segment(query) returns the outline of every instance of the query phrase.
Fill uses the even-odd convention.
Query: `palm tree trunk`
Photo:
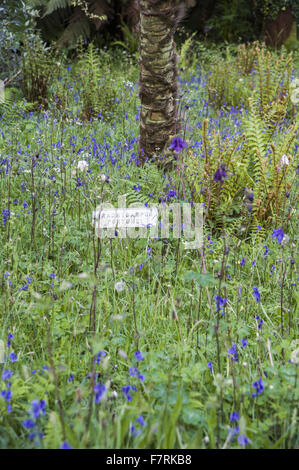
[[[140,95],[141,105],[140,128],[140,141],[139,145],[141,161],[157,156],[162,154],[169,140],[169,136],[176,133],[177,101],[178,86],[177,81],[177,59],[174,40],[174,32],[183,14],[182,1],[174,0],[140,0]]]

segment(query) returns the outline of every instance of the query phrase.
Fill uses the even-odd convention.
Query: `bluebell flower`
[[[3,225],[5,226],[10,214],[10,210],[6,209],[8,210],[5,209],[3,210],[2,211],[3,216],[2,219]]]
[[[246,261],[247,260],[243,257],[240,263],[241,266],[244,266]]]
[[[227,298],[222,298],[219,296],[217,294],[214,298],[216,302],[216,309],[217,313],[219,310],[224,316],[224,311],[223,307],[225,306],[227,302]]]
[[[11,378],[13,374],[13,372],[9,370],[5,370],[2,374],[2,379],[3,381],[7,380]]]
[[[60,449],[72,449],[72,447],[65,441],[64,441],[61,446]]]
[[[137,421],[141,426],[145,426],[145,424],[146,424],[142,415],[141,415],[136,419],[136,423]]]
[[[128,401],[132,401],[132,396],[129,394],[130,390],[135,390],[129,385],[127,386],[122,387],[122,389],[124,393],[124,394]]]
[[[253,295],[258,303],[259,301],[260,303],[260,294],[258,289],[255,285],[253,288]]]
[[[243,338],[241,341],[242,347],[245,348],[248,344],[248,342],[246,338]]]
[[[101,401],[105,395],[107,391],[107,390],[106,386],[101,384],[96,384],[94,388],[94,392],[96,393],[95,400],[96,403],[102,402]]]
[[[255,397],[261,394],[264,390],[263,382],[261,377],[260,379],[252,384],[252,385],[256,390],[256,392],[252,393],[252,397]]]
[[[273,275],[273,273],[276,268],[275,264],[274,266],[273,264],[270,271],[270,275]]]
[[[129,375],[134,377],[137,376],[138,372],[138,368],[136,367],[130,367],[129,370]]]
[[[144,357],[140,351],[138,351],[140,350],[136,351],[134,355],[137,360],[137,361],[141,361],[144,360]]]
[[[231,412],[230,418],[229,418],[231,422],[236,421],[238,421],[240,419],[239,414],[238,412],[233,412],[232,414]]]
[[[261,329],[263,324],[263,320],[258,316],[255,317],[258,322],[258,327],[259,331]]]
[[[45,400],[37,401],[39,400],[33,400],[31,403],[31,409],[29,412],[31,415],[33,419],[37,419],[40,415],[45,415],[45,410],[46,404]]]
[[[244,448],[249,444],[249,439],[244,435],[239,435],[237,439],[239,444]]]
[[[264,256],[265,258],[268,254],[269,250],[268,246],[265,245],[264,247],[265,249]]]
[[[13,336],[10,332],[8,335],[8,338],[7,347],[10,347],[11,345],[11,341],[14,337],[14,334]]]
[[[100,363],[101,359],[101,358],[106,356],[106,352],[103,350],[101,350],[96,356],[95,361],[98,365]]]
[[[12,351],[9,355],[9,357],[11,361],[12,362],[16,362],[17,360],[17,354],[13,352]]]
[[[237,347],[235,343],[232,346],[232,348],[228,350],[228,355],[233,361],[238,362],[238,358]]]
[[[70,374],[68,378],[68,382],[71,383],[69,382],[74,382],[74,375],[72,374]]]
[[[210,371],[212,375],[213,373],[213,368],[212,361],[209,361],[207,365],[207,366]]]
[[[28,429],[32,429],[35,425],[35,422],[33,420],[29,419],[25,420],[22,423],[24,427]]]

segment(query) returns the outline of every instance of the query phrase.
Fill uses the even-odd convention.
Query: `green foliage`
[[[114,114],[116,93],[114,87],[114,80],[109,71],[109,65],[105,59],[105,54],[102,50],[100,54],[93,44],[91,42],[88,47],[87,51],[81,50],[77,68],[79,75],[79,87],[82,103],[82,117],[85,121],[90,119],[92,117],[102,115],[103,119],[107,120],[111,120]]]
[[[298,2],[295,0],[257,0],[256,5],[257,10],[261,14],[266,18],[275,19],[280,11],[284,11],[286,8],[291,7],[296,22],[298,22],[299,15],[299,11]]]
[[[192,57],[191,50],[194,46],[194,42],[193,40],[196,34],[195,32],[188,37],[186,39],[181,46],[179,54],[179,59],[178,64],[179,68],[185,70],[190,67],[191,63],[190,62],[190,57]]]
[[[248,150],[246,145],[244,145],[245,135],[234,141],[222,140],[219,133],[214,132],[210,138],[208,135],[208,120],[204,120],[202,126],[202,138],[205,158],[204,164],[194,157],[191,151],[188,151],[184,161],[187,179],[191,184],[195,191],[193,198],[195,202],[203,203],[205,208],[205,216],[206,220],[212,220],[218,228],[222,228],[225,219],[226,230],[228,229],[230,217],[240,215],[242,206],[240,204],[243,194],[244,189],[248,182],[247,168],[248,164]],[[225,165],[228,177],[221,183],[214,180],[214,175],[221,165]]]
[[[288,84],[287,58],[283,59],[285,73],[277,95],[272,82],[259,84],[255,65],[247,110],[217,109],[209,105],[206,84],[207,59],[220,58],[224,49],[208,50],[206,43],[202,61],[191,58],[186,71],[181,71],[181,81],[184,92],[181,109],[188,100],[183,138],[188,144],[168,172],[152,164],[138,165],[138,66],[124,52],[114,48],[106,53],[81,49],[79,62],[70,64],[61,56],[57,57],[59,74],[48,89],[49,109],[30,113],[14,90],[6,90],[6,102],[1,104],[0,163],[1,222],[0,227],[0,352],[2,392],[0,398],[0,448],[60,448],[64,441],[73,448],[174,449],[241,448],[240,434],[247,436],[247,449],[298,447],[297,419],[298,387],[298,318],[299,298],[296,289],[296,237],[298,232],[297,109],[291,98],[296,82]],[[92,221],[92,213],[103,201],[117,206],[119,196],[127,195],[126,203],[157,204],[163,201],[185,204],[193,201],[205,204],[204,246],[199,250],[186,249],[184,231],[181,239],[141,238],[97,238]],[[97,91],[103,77],[108,85],[111,76],[117,100],[112,123],[107,119],[82,120],[83,90],[89,84]],[[253,51],[243,49],[239,63],[227,52],[227,59],[243,78],[249,70]],[[32,402],[45,400],[44,411],[36,418],[32,429],[26,429],[24,421],[32,418]],[[273,228],[282,228],[285,234],[282,244],[273,236]],[[227,175],[222,182],[213,177],[223,164]],[[260,106],[261,93],[270,97],[273,107]],[[263,390],[255,397],[257,380],[262,380]],[[239,412],[239,421],[231,423],[231,412]],[[5,381],[2,373],[11,369],[12,377]],[[101,397],[95,393],[101,385],[107,387]],[[261,292],[259,302],[253,294],[253,286]],[[279,79],[284,67],[276,72],[274,59],[273,72]],[[144,359],[138,361],[135,352],[140,350]],[[236,349],[237,359],[229,352],[233,345]],[[94,327],[90,320],[95,308]],[[12,397],[4,394],[11,389]]]
[[[221,0],[216,2],[213,14],[207,22],[207,26],[211,27],[210,35],[213,36],[214,40],[232,42],[250,40],[254,37],[254,26],[251,3],[245,0]]]
[[[268,115],[264,116],[264,122],[260,116],[260,109],[259,102],[252,100],[251,103],[250,116],[245,125],[246,127],[248,146],[248,151],[250,155],[250,174],[253,184],[249,185],[254,192],[255,198],[253,206],[254,225],[263,224],[268,226],[273,224],[277,227],[283,223],[286,216],[286,194],[290,193],[292,188],[292,177],[295,173],[296,166],[296,162],[292,155],[295,141],[299,128],[298,124],[285,129],[284,133],[277,146],[270,140],[273,134],[273,130],[282,122],[281,115],[269,112],[270,116]]]
[[[207,87],[209,102],[217,108],[220,108],[224,106],[239,106],[247,104],[250,91],[248,84],[248,78],[243,76],[235,67],[233,67],[231,62],[225,59],[221,59],[217,64],[211,66]]]
[[[55,78],[57,78],[58,68],[52,49],[47,47],[38,36],[37,36],[33,42],[26,39],[22,49],[22,90],[26,100],[33,103],[36,102],[38,107],[40,106],[47,107],[49,99],[49,89]]]
[[[123,37],[123,41],[115,41],[110,45],[119,45],[123,47],[131,54],[137,54],[139,47],[139,36],[138,34],[134,35],[134,34],[123,20],[121,17],[121,23],[120,28],[122,32]]]

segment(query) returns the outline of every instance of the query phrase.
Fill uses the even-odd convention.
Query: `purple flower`
[[[124,393],[124,394],[128,401],[132,401],[132,397],[129,393],[129,392],[132,388],[133,391],[135,389],[129,385],[127,386],[122,387],[122,389]]]
[[[264,390],[263,382],[261,377],[260,379],[252,384],[252,385],[256,390],[256,392],[252,393],[252,397],[256,397],[256,396],[261,394]]]
[[[17,354],[13,352],[12,351],[9,355],[9,357],[11,361],[12,362],[16,362],[17,360]]]
[[[210,371],[212,375],[213,373],[213,368],[212,361],[209,361],[207,365],[207,366]]]
[[[4,398],[6,402],[10,402],[12,397],[12,393],[11,390],[3,390],[1,393],[2,398]]]
[[[238,362],[238,360],[237,347],[235,343],[232,346],[232,348],[228,350],[228,355],[233,361]]]
[[[146,423],[145,422],[143,417],[142,416],[141,414],[136,420],[136,422],[138,422],[141,426],[145,426]]]
[[[105,385],[97,384],[94,388],[94,390],[95,394],[96,392],[95,403],[100,403],[104,396],[107,391],[107,389]]]
[[[240,263],[241,266],[244,266],[246,261],[247,260],[243,257]]]
[[[50,278],[55,279],[55,275],[56,274],[52,273],[50,274]]]
[[[246,338],[243,338],[241,341],[242,347],[245,348],[248,344],[248,342]]]
[[[2,380],[4,381],[12,377],[13,373],[13,372],[9,370],[5,370],[2,374]]]
[[[178,137],[174,137],[172,140],[171,144],[169,147],[170,150],[173,150],[179,153],[185,148],[187,148],[187,144],[182,138]]]
[[[231,422],[236,421],[238,421],[240,419],[239,414],[238,412],[233,412],[232,414],[231,412],[230,418],[229,418]]]
[[[101,357],[105,357],[106,356],[106,352],[103,350],[101,350],[96,356],[95,361],[98,365],[100,363],[101,359]]]
[[[264,256],[265,258],[268,254],[269,250],[268,246],[265,245],[264,247],[265,249]]]
[[[227,178],[226,168],[224,164],[221,164],[220,166],[215,173],[213,178],[215,182],[220,182],[222,184],[224,179]]]
[[[237,439],[239,444],[244,448],[245,448],[245,446],[249,444],[249,439],[244,435],[239,435]]]
[[[263,323],[263,320],[258,316],[255,317],[257,321],[259,320],[258,324],[258,328],[260,331]]]
[[[64,441],[61,446],[60,449],[72,449],[72,447],[65,441]]]
[[[224,316],[224,310],[223,308],[227,302],[227,298],[222,298],[218,295],[214,297],[214,298],[216,302],[216,309],[217,313],[219,310]]]
[[[129,375],[133,377],[137,376],[138,374],[138,368],[136,367],[130,367],[129,370]]]
[[[282,227],[279,229],[273,229],[272,238],[276,238],[279,244],[281,244],[282,241],[284,237],[284,233]]]
[[[69,382],[74,382],[74,375],[72,374],[70,374],[68,378],[68,382],[71,383]]]
[[[31,429],[35,426],[35,422],[30,419],[26,419],[28,420],[25,420],[22,422],[23,426],[27,429]]]
[[[37,401],[39,400],[33,400],[31,403],[32,408],[29,412],[31,415],[33,419],[37,419],[41,414],[44,415],[45,415],[45,410],[46,404],[45,400]]]
[[[137,360],[137,361],[141,361],[145,359],[144,358],[141,352],[140,351],[136,351],[134,355]]]
[[[253,295],[258,303],[259,301],[260,303],[260,294],[258,289],[255,285],[253,288]]]

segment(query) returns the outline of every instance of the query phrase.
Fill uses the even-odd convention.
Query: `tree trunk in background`
[[[139,145],[141,161],[163,154],[166,145],[169,141],[169,136],[176,132],[177,102],[177,93],[178,89],[177,78],[177,59],[174,40],[174,33],[179,22],[183,15],[182,2],[175,0],[140,0],[140,95],[141,105],[140,128],[140,141]]]
[[[266,44],[276,48],[280,47],[286,40],[289,36],[291,31],[294,20],[291,7],[289,7],[284,10],[280,11],[277,16],[274,20],[266,19],[265,30],[265,40]]]

